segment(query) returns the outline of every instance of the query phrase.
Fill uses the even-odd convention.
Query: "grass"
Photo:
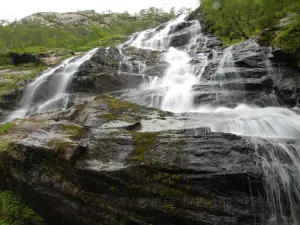
[[[85,44],[85,45],[75,48],[76,51],[87,51],[93,48],[98,47],[109,47],[114,46],[123,42],[126,40],[126,36],[122,35],[113,35],[111,36],[107,36],[96,41],[90,42]]]
[[[13,225],[17,225],[38,224],[43,224],[43,219],[33,210],[27,207],[22,201],[19,197],[15,196],[12,192],[6,191],[0,191],[0,224],[2,225],[6,224]]]
[[[17,125],[13,124],[15,123],[7,123],[3,124],[0,124],[0,135],[2,135],[6,134]]]
[[[21,81],[25,81],[36,77],[44,68],[45,67],[41,65],[37,67],[35,65],[31,64],[24,64],[23,66],[19,67],[14,67],[21,73],[13,74],[2,74],[0,77],[9,80],[9,82],[4,82],[0,83],[0,99],[4,96],[15,91],[17,88],[18,87],[17,83]],[[29,70],[30,68],[31,72],[28,74],[22,74],[22,70]]]

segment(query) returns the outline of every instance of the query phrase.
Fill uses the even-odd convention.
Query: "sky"
[[[70,12],[80,10],[88,10],[93,9],[99,12],[110,10],[114,12],[123,12],[126,10],[130,13],[138,12],[142,9],[148,8],[152,6],[168,10],[173,7],[178,8],[186,7],[191,8],[195,8],[197,5],[199,0],[25,0],[9,0],[2,4],[1,3],[0,12],[0,19],[4,19],[12,21],[16,19],[20,19],[31,14],[38,12]]]

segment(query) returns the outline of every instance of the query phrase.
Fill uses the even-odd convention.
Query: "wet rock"
[[[91,59],[83,63],[77,72],[70,88],[70,91],[75,92],[85,92],[104,93],[129,88],[136,88],[145,82],[145,80],[155,76],[162,76],[168,67],[167,63],[160,60],[160,52],[156,51],[137,49],[129,46],[127,49],[122,50],[122,56],[119,49],[113,48],[106,49],[104,48],[100,48]]]
[[[106,124],[119,123],[118,120],[130,121],[142,118],[154,119],[164,122],[165,112],[140,106],[133,103],[121,101],[110,97],[100,96],[79,106],[73,106],[77,111],[71,122],[65,121],[72,110],[51,112],[33,116],[27,119],[15,121],[16,127],[0,138],[7,140],[11,149],[6,157],[0,157],[2,186],[7,188],[22,185],[21,194],[45,219],[48,224],[98,224],[100,220],[105,224],[119,224],[122,220],[129,224],[194,224],[212,225],[221,223],[229,225],[236,224],[240,225],[265,224],[264,203],[260,196],[263,191],[261,172],[253,160],[253,151],[244,138],[229,134],[219,133],[212,133],[207,128],[191,129],[173,129],[166,126],[160,132],[139,132],[136,128],[141,126],[139,122],[130,124],[134,130],[108,126],[81,126],[74,123],[84,114],[91,118],[104,119]],[[57,145],[49,143],[49,139],[56,140],[58,132],[64,141]],[[10,167],[5,167],[5,174],[2,170],[7,162],[13,162]],[[19,142],[20,136],[25,137]],[[81,146],[79,150],[74,146]],[[2,146],[0,152],[5,151]],[[60,148],[61,144],[67,147]]]
[[[171,31],[172,32],[168,34],[170,34],[180,31],[189,27],[193,25],[193,23],[189,21],[185,21],[175,26]]]
[[[133,131],[140,130],[142,128],[142,124],[139,122],[137,122],[133,124],[126,127],[124,128],[129,131]]]
[[[189,41],[191,37],[190,33],[178,33],[180,34],[175,34],[171,36],[170,42],[169,45],[175,47],[182,46],[188,44]]]

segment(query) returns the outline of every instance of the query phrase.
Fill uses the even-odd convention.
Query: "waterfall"
[[[208,48],[208,39],[201,31],[201,27],[198,21],[189,21],[190,26],[182,29],[177,27],[187,22],[184,15],[170,22],[164,27],[147,30],[140,33],[126,44],[139,48],[157,50],[163,52],[161,60],[168,62],[169,67],[162,78],[154,77],[148,85],[144,85],[142,89],[152,90],[150,106],[177,113],[188,112],[194,112],[192,121],[187,123],[185,127],[208,127],[213,132],[219,132],[230,133],[242,136],[249,141],[249,145],[253,147],[255,154],[257,165],[262,171],[264,177],[267,202],[270,202],[270,215],[269,224],[275,225],[290,224],[297,225],[297,208],[300,200],[300,117],[298,108],[291,109],[280,107],[276,98],[271,92],[266,98],[266,102],[272,106],[262,107],[258,105],[245,103],[245,97],[244,82],[248,79],[241,76],[235,65],[233,53],[233,46],[218,51]],[[218,69],[208,79],[202,78],[206,71],[209,61],[218,61]],[[188,42],[181,46],[172,46],[172,38],[183,34],[189,37]],[[194,102],[196,95],[213,96],[210,104],[201,102],[195,106]],[[276,73],[266,56],[265,63],[268,77]],[[209,49],[212,53],[209,60]]]
[[[20,104],[20,108],[9,115],[6,119],[6,121],[10,121],[16,118],[21,118],[32,115],[32,114],[46,112],[46,111],[61,108],[66,108],[69,101],[69,96],[66,91],[68,86],[72,80],[74,75],[82,63],[90,59],[97,50],[97,48],[90,51],[83,56],[79,57],[73,57],[64,61],[56,67],[49,69],[45,71],[31,83],[27,86],[24,93]]]
[[[246,91],[244,84],[247,79],[237,68],[237,64],[234,57],[234,46],[213,49],[209,48],[209,39],[202,31],[199,21],[186,21],[186,15],[182,15],[176,19],[164,25],[138,33],[125,43],[117,46],[121,57],[118,73],[120,77],[124,75],[144,76],[144,83],[134,94],[135,99],[141,98],[139,93],[146,93],[150,99],[148,106],[155,107],[175,113],[187,113],[192,115],[185,123],[184,128],[208,128],[213,132],[229,133],[243,136],[252,148],[257,166],[261,169],[265,185],[266,200],[270,203],[270,224],[282,225],[289,224],[298,225],[297,208],[300,203],[300,110],[296,108],[282,108],[273,93],[268,93],[267,100],[275,103],[263,106],[253,103],[249,104],[245,98]],[[60,108],[65,109],[69,101],[69,96],[67,88],[81,64],[92,57],[97,48],[80,57],[74,57],[66,60],[58,66],[45,71],[31,83],[27,86],[20,104],[20,109],[8,116],[7,121]],[[162,61],[169,65],[163,76],[147,76],[147,67],[146,62],[138,60],[125,51],[129,45],[139,49],[160,51]],[[269,77],[277,72],[272,68],[272,63],[266,58],[264,62]],[[216,70],[211,74],[206,72],[211,68],[207,68],[211,62],[216,63]],[[199,96],[198,104],[194,103]],[[105,53],[108,55],[108,48]],[[186,119],[180,114],[181,118]]]
[[[200,63],[196,65],[191,64],[192,57],[189,54],[197,44],[197,41],[201,32],[201,27],[199,21],[191,21],[189,26],[176,32],[176,27],[185,21],[186,15],[181,15],[175,20],[169,22],[163,29],[156,28],[144,31],[139,34],[133,39],[132,39],[126,44],[139,48],[163,51],[167,51],[162,55],[162,60],[168,62],[170,66],[162,79],[156,78],[149,83],[148,88],[153,90],[160,89],[164,89],[163,93],[159,92],[164,96],[157,96],[154,93],[151,97],[150,107],[157,107],[168,111],[179,112],[184,112],[192,110],[194,107],[193,97],[194,95],[193,86],[199,83],[202,75],[207,64],[208,58],[208,54],[202,53],[196,55],[200,59]],[[184,49],[180,49],[170,46],[170,43],[173,37],[172,32],[175,32],[176,35],[185,34],[190,38]]]

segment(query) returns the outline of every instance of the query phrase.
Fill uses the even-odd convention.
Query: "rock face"
[[[212,94],[206,94],[196,95],[195,102],[197,104],[207,102],[215,102],[215,104],[228,104],[229,107],[235,106],[227,99],[234,98],[234,104],[245,103],[259,105],[263,107],[267,106],[286,105],[293,107],[299,104],[299,80],[300,71],[292,67],[288,62],[288,57],[284,58],[278,49],[272,49],[261,46],[258,43],[257,38],[253,38],[243,42],[232,46],[229,53],[224,51],[222,55],[216,56],[215,60],[223,60],[229,55],[234,63],[234,67],[225,68],[221,68],[219,63],[216,64],[214,60],[209,61],[207,68],[202,76],[204,80],[209,81],[212,79],[223,79],[224,81],[221,87],[220,84],[204,86],[206,85],[195,86],[195,90],[206,88],[212,89]],[[221,92],[218,96],[218,99],[215,98],[215,94],[223,90],[228,90],[224,96]],[[222,70],[223,77],[213,76]]]
[[[160,60],[161,53],[157,51],[146,50],[133,48],[129,48],[121,51],[114,47],[108,49],[100,48],[91,59],[81,65],[75,77],[71,87],[73,92],[80,92],[105,93],[128,88],[136,88],[144,83],[145,76],[154,77],[156,76],[161,77],[167,69],[168,64]],[[145,71],[141,74],[141,66]]]
[[[107,15],[97,13],[93,10],[86,10],[84,11],[70,12],[66,13],[44,12],[33,14],[26,17],[17,22],[21,23],[32,22],[36,22],[41,24],[45,26],[89,26],[93,25],[108,26],[115,22],[118,19],[116,15],[112,15],[106,14]]]
[[[243,138],[234,135],[218,133],[210,133],[206,128],[175,130],[168,130],[168,126],[173,114],[114,99],[107,96],[99,96],[90,101],[82,102],[66,111],[61,111],[35,116],[28,119],[15,121],[16,126],[6,134],[1,136],[2,141],[0,158],[1,172],[1,187],[15,189],[18,185],[22,185],[21,194],[46,220],[50,224],[99,224],[99,220],[104,224],[162,224],[253,224],[255,219],[257,224],[264,224],[263,202],[258,192],[262,191],[261,174],[252,159],[251,149]],[[164,130],[157,132],[144,132],[151,123],[163,123]],[[129,132],[126,128],[132,126],[140,120],[139,130]],[[252,217],[255,211],[256,218]]]

